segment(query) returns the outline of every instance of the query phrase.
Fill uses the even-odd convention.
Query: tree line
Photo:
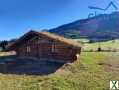
[[[4,51],[2,52],[7,51],[7,46],[15,42],[17,39],[12,39],[10,40],[4,40],[0,41],[0,51]]]

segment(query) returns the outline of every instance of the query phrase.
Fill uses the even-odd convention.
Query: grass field
[[[118,39],[116,40],[112,40],[103,42],[89,43],[88,44],[89,40],[85,39],[76,39],[76,41],[83,42],[84,44],[83,50],[84,49],[86,51],[95,51],[99,48],[97,47],[101,47],[102,50],[111,50],[115,51],[115,50],[119,51],[119,40]]]
[[[0,74],[0,90],[109,90],[109,81],[112,80],[119,80],[119,59],[119,53],[115,52],[116,53],[102,52],[83,52],[79,60],[72,64],[67,64],[65,65],[59,70],[55,73],[53,74],[43,76],[39,76],[31,75],[32,76],[24,75],[20,75],[4,74]]]

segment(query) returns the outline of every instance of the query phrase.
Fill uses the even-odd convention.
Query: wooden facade
[[[70,44],[67,42],[66,44],[65,40],[66,41],[69,40],[62,37],[60,39],[60,36],[52,37],[54,35],[49,33],[45,33],[39,32],[31,31],[29,32],[22,37],[13,44],[8,47],[10,49],[8,50],[12,50],[16,51],[17,55],[17,56],[22,57],[33,57],[42,58],[46,58],[50,60],[54,60],[59,61],[59,60],[61,61],[72,62],[76,60],[77,60],[76,54],[80,54],[81,50],[81,46],[80,45],[78,46],[73,45],[75,46],[72,45],[74,44]],[[64,38],[65,41],[63,41]]]

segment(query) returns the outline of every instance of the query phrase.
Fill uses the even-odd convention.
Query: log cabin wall
[[[37,36],[35,37],[34,37],[26,42],[27,43],[22,44],[19,46],[18,46],[16,51],[18,56],[23,57],[33,57],[44,58],[48,58],[58,60],[63,60],[74,61],[76,58],[77,50],[73,49],[68,45],[63,43],[56,40],[53,40],[47,37],[41,36],[42,37]]]

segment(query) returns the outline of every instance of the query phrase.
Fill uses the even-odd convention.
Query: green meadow
[[[111,50],[115,51],[118,50],[119,52],[119,40],[118,39],[114,40],[107,41],[103,42],[89,43],[89,40],[87,39],[75,39],[76,41],[84,43],[84,45],[83,50],[88,51],[93,51],[97,50],[98,47],[101,47],[102,50]]]
[[[0,90],[109,90],[110,86],[109,87],[110,80],[119,80],[119,52],[82,52],[78,60],[75,62],[71,64],[66,64],[64,65],[58,70],[54,73],[47,75],[42,76],[38,75],[24,75],[6,74],[0,74]],[[106,50],[107,49],[119,49],[119,40],[112,40],[114,41],[100,42],[100,44],[101,48]],[[93,49],[94,50],[96,50],[98,47],[99,43],[87,43],[87,41],[83,39],[83,40],[80,41],[85,41],[85,43],[83,49],[89,51]],[[4,56],[5,54],[6,53],[1,53],[1,56]]]
[[[112,80],[119,80],[119,69],[118,65],[119,61],[119,53],[115,52],[116,53],[108,52],[82,52],[82,53],[79,59],[74,63],[70,64],[66,64],[59,69],[58,71],[52,74],[43,76],[27,75],[20,75],[4,74],[0,74],[0,90],[109,90],[109,81]]]

